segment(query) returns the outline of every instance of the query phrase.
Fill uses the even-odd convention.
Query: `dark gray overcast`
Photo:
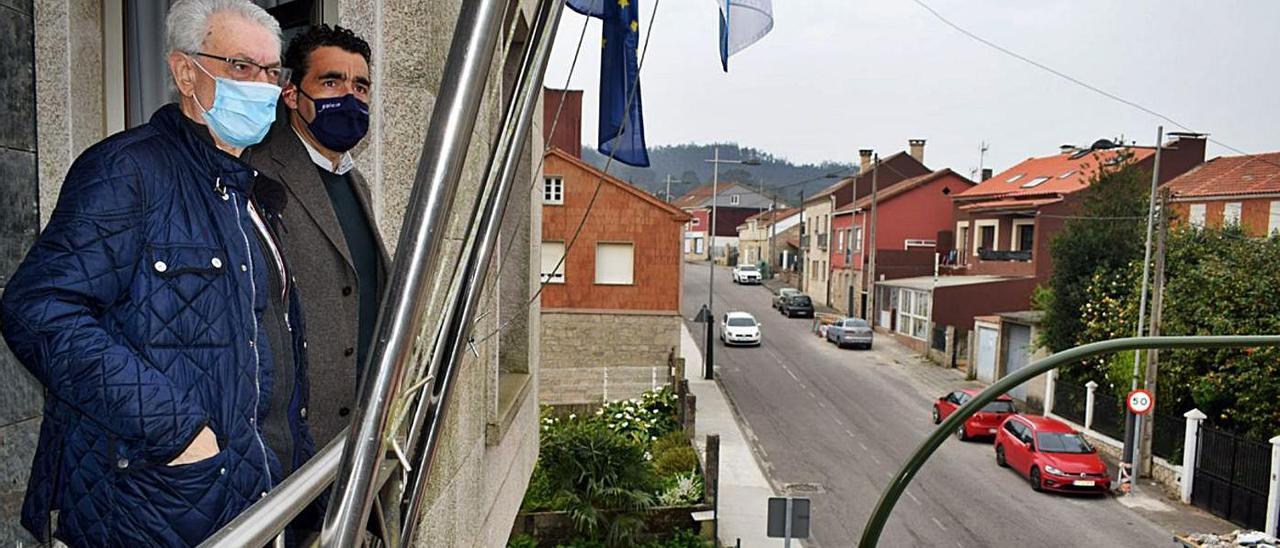
[[[908,138],[927,138],[926,163],[935,169],[948,167],[967,175],[977,166],[980,142],[989,143],[986,164],[997,172],[1027,157],[1054,153],[1061,144],[1085,145],[1102,136],[1151,143],[1161,122],[1169,132],[1180,129],[1145,113],[1103,97],[983,45],[946,26],[913,1],[774,0],[775,27],[770,35],[730,60],[730,73],[720,71],[717,49],[716,6],[714,0],[662,0],[641,78],[649,145],[728,140],[759,147],[796,162],[855,161],[859,148],[875,148],[884,155],[905,148]],[[1110,92],[1152,109],[1249,153],[1280,150],[1280,46],[1274,30],[1280,26],[1280,3],[1274,0],[1204,1],[1180,0],[1085,0],[1066,2],[924,0],[948,19],[987,39]],[[598,22],[592,21],[570,87],[585,90],[583,137],[595,143],[600,33]],[[563,87],[584,19],[566,9],[546,82],[550,87]],[[642,33],[648,27],[655,0],[640,0]],[[1210,145],[1209,157],[1234,154],[1218,145]]]

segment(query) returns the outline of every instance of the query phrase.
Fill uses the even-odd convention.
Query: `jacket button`
[[[120,458],[117,462],[117,467],[121,469],[125,469],[129,467],[129,463],[128,459],[122,458]]]
[[[306,407],[302,407],[299,412],[301,418],[306,418],[307,416],[308,411]]]
[[[338,413],[340,417],[345,417],[349,415],[350,413],[350,409],[346,407],[343,407],[339,409],[339,413]]]
[[[212,257],[211,262],[212,266],[216,269],[220,269],[221,268],[223,263],[222,263],[221,259],[217,257]]]
[[[158,272],[162,272],[160,273],[166,272],[168,267],[166,263],[162,261],[156,261],[154,264],[154,269]]]
[[[248,268],[246,264],[241,264],[240,267],[241,271],[244,272],[248,270]]]
[[[354,353],[354,348],[350,347],[347,347],[344,351],[344,356],[351,357]]]
[[[342,295],[345,296],[349,296],[352,294],[353,290],[351,286],[345,286],[342,290]]]

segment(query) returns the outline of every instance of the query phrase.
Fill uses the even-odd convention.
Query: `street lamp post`
[[[714,378],[713,348],[714,344],[714,319],[713,304],[715,255],[714,248],[718,202],[718,165],[723,164],[737,164],[753,166],[760,165],[760,160],[752,158],[741,160],[721,160],[718,146],[713,148],[713,158],[704,161],[713,164],[713,186],[712,190],[710,224],[708,228],[708,265],[709,269],[707,310],[708,314],[705,339],[704,379],[710,380]]]

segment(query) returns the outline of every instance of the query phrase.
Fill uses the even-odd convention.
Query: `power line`
[[[611,151],[601,172],[601,177],[597,178],[595,188],[581,219],[571,238],[566,244],[563,253],[551,272],[556,272],[560,270],[586,224],[603,187],[604,180],[620,147],[614,146]],[[654,25],[661,0],[655,0],[654,5],[646,31],[644,46],[641,50],[637,68],[637,76],[632,83],[623,111],[625,115],[617,133],[614,138],[616,140],[624,134],[631,119],[630,110],[639,88],[639,75],[643,68]],[[480,344],[504,330],[515,319],[513,318],[501,324],[496,329],[477,340],[475,344]],[[537,301],[550,280],[543,280],[539,285],[538,289],[526,304],[526,310]]]
[[[1002,46],[984,38],[951,21],[922,0],[912,0],[941,22],[968,37],[984,45],[1070,82],[1109,99],[1123,104],[1158,118],[1189,132],[1198,132],[1187,125],[1153,109],[1102,89]],[[1256,156],[1214,138],[1206,137],[1207,140],[1237,154],[1252,157]],[[1262,158],[1261,161],[1280,167],[1280,165]],[[1162,142],[1155,145],[1162,146]]]

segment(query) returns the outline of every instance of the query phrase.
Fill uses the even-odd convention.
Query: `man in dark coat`
[[[159,109],[147,124],[110,137],[85,151],[71,167],[48,225],[10,281],[0,303],[0,328],[13,353],[46,388],[44,414],[21,521],[43,543],[54,537],[71,546],[195,546],[258,499],[315,452],[302,412],[306,405],[306,355],[300,304],[275,238],[285,198],[238,157],[245,147],[259,142],[273,120],[281,83],[289,77],[280,62],[280,27],[270,15],[247,0],[181,0],[172,6],[166,22],[170,70],[182,101]]]
[[[338,435],[350,420],[362,367],[369,351],[389,261],[373,214],[370,189],[348,152],[362,140],[369,126],[369,104],[372,87],[369,66],[371,53],[368,43],[346,28],[319,25],[292,39],[283,60],[293,75],[282,96],[287,115],[281,116],[264,142],[248,151],[247,160],[265,175],[283,183],[289,194],[288,231],[281,234],[285,251],[304,300],[311,343],[309,350],[312,405],[307,419],[317,442],[322,446]]]

